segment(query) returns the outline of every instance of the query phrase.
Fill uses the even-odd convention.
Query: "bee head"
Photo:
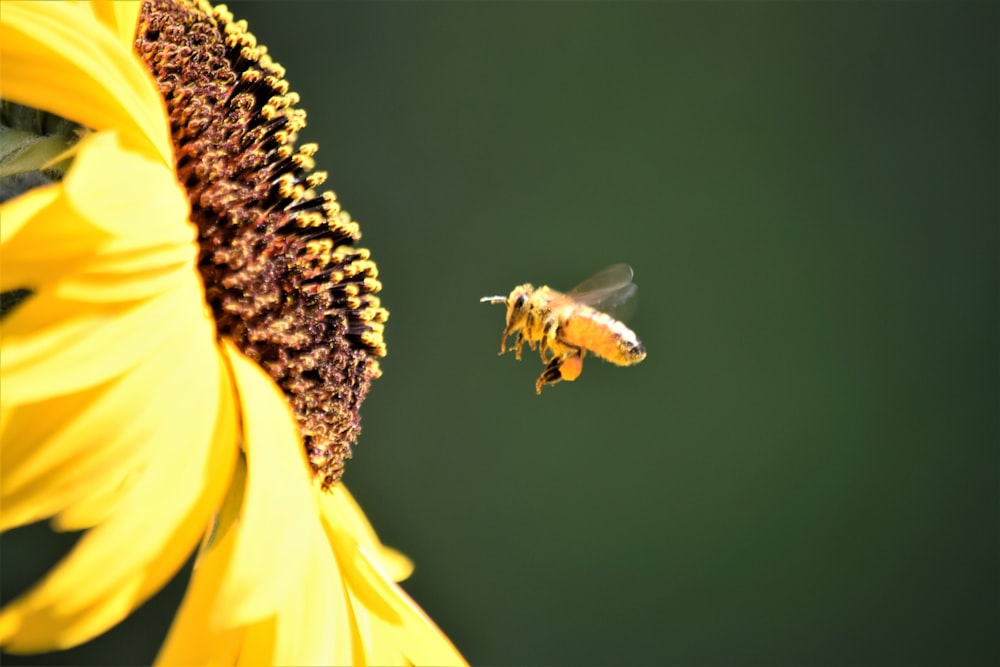
[[[528,314],[531,294],[535,291],[531,284],[524,284],[514,288],[506,300],[506,304],[508,308],[507,315],[507,326],[509,331],[513,331],[521,324]]]
[[[491,296],[481,298],[480,302],[491,303],[504,303],[507,307],[507,313],[506,318],[508,331],[513,331],[523,322],[529,310],[529,302],[534,289],[531,284],[524,284],[517,287],[507,296]]]

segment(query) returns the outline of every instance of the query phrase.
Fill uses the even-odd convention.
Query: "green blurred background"
[[[999,10],[990,4],[902,3],[233,3],[229,5],[284,66],[310,117],[301,139],[319,142],[318,164],[361,227],[383,278],[390,354],[364,408],[364,432],[345,479],[386,542],[410,554],[418,566],[406,588],[474,664],[874,665],[979,665],[1000,660],[1000,368],[998,364]],[[580,379],[534,394],[539,359],[497,358],[504,309],[476,302],[527,280],[564,289],[615,261],[633,265],[641,301],[632,324],[650,353],[639,367],[621,369],[590,358]],[[152,658],[184,582],[179,582],[120,631],[72,652],[33,661],[145,662]]]

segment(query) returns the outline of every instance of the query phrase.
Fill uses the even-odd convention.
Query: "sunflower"
[[[25,3],[4,1],[0,17],[0,90],[4,101],[3,204],[0,208],[0,291],[27,297],[5,314],[0,332],[0,497],[2,530],[48,519],[57,530],[86,530],[71,552],[33,588],[0,610],[0,644],[9,652],[36,652],[72,647],[110,629],[160,589],[195,551],[198,557],[186,594],[158,657],[161,664],[461,664],[460,653],[396,584],[413,569],[406,557],[382,545],[339,478],[359,432],[358,410],[385,352],[377,270],[366,249],[354,247],[359,229],[331,192],[316,194],[326,175],[314,170],[315,145],[294,146],[305,119],[280,67],[227,10],[199,1]],[[78,129],[41,137],[7,124],[23,106],[41,110],[33,119],[61,117]]]

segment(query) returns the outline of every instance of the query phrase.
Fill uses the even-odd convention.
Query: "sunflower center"
[[[305,112],[295,108],[299,96],[289,91],[283,70],[224,7],[215,8],[198,0],[151,0],[145,4],[137,33],[136,48],[157,81],[169,115],[178,178],[188,191],[193,223],[198,227],[200,247],[199,267],[220,336],[230,337],[244,354],[261,365],[285,392],[297,418],[309,461],[327,489],[338,481],[360,431],[359,407],[373,379],[380,375],[377,358],[386,355],[382,333],[387,314],[375,294],[382,288],[368,250],[352,246],[360,238],[359,227],[342,208],[332,192],[315,193],[327,175],[314,169],[315,144],[295,147],[296,133],[305,126]]]

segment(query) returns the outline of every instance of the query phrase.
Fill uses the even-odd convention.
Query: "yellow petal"
[[[133,48],[139,13],[143,2],[136,0],[91,0],[91,8],[95,16],[110,29],[117,36],[119,41],[125,48],[130,50]]]
[[[0,249],[0,262],[4,268],[0,276],[0,288],[6,290],[24,287],[39,289],[47,284],[55,283],[76,272],[89,260],[94,258],[101,247],[110,242],[112,237],[83,218],[69,205],[62,185],[34,190],[12,200],[0,208],[0,220],[3,220],[4,239]]]
[[[237,539],[234,521],[229,520],[220,530],[221,534],[212,539],[209,547],[202,547],[184,598],[156,659],[156,665],[234,665],[241,652],[245,630],[243,626],[225,627],[210,623],[209,618],[217,600],[220,586],[229,566]],[[225,516],[233,514],[228,508],[238,507],[243,501],[246,471],[241,459],[236,466],[221,515]]]
[[[382,544],[363,511],[344,484],[340,483],[330,492],[318,496],[322,509],[331,525],[338,525],[376,559],[379,567],[394,582],[403,581],[411,575],[414,569],[413,562],[403,554]]]
[[[35,218],[61,196],[61,185],[53,185],[36,188],[0,206],[0,248],[26,224],[31,220]],[[0,280],[7,277],[0,273]],[[10,289],[10,287],[4,287],[1,289]],[[7,271],[6,265],[3,272]]]
[[[356,604],[358,624],[364,631],[363,645],[366,651],[364,661],[355,664],[386,665],[427,665],[450,666],[468,665],[463,657],[425,614],[402,593],[411,606],[411,612],[404,616],[404,625],[394,625],[370,613],[362,607]]]
[[[112,255],[103,255],[79,267],[73,275],[67,276],[55,287],[55,293],[61,298],[72,301],[105,303],[135,301],[152,297],[179,287],[184,283],[200,283],[201,279],[192,261],[196,253],[194,246],[182,247],[171,245],[158,249],[116,253]]]
[[[247,452],[245,480],[240,466],[219,517],[218,526],[199,559],[188,591],[156,663],[161,664],[223,664],[237,654],[239,665],[282,664],[309,665],[348,664],[352,655],[352,622],[347,597],[312,499],[312,489],[297,433],[284,400],[269,378],[256,366],[231,349],[230,357],[243,405]],[[284,439],[294,441],[294,448],[279,446]]]
[[[177,362],[187,365],[190,373],[215,390],[202,393],[172,387],[176,393],[167,408],[180,411],[163,427],[169,429],[171,445],[152,448],[148,467],[109,520],[87,532],[67,558],[36,587],[0,612],[0,640],[10,652],[28,652],[70,647],[99,634],[125,617],[160,587],[175,572],[193,548],[228,487],[236,454],[236,424],[231,381],[215,347],[201,350],[189,346],[188,356]]]
[[[90,527],[82,522],[88,513],[98,519],[108,511],[89,506],[96,501],[105,504],[122,493],[120,488],[137,469],[147,464],[157,448],[175,448],[177,414],[187,414],[189,403],[199,404],[217,388],[202,381],[202,367],[190,365],[190,358],[202,358],[213,351],[212,328],[206,321],[168,342],[162,350],[143,359],[137,366],[116,378],[90,389],[19,406],[12,414],[2,433],[3,465],[0,469],[3,509],[0,514],[3,529],[40,520],[72,508],[73,514],[65,519],[66,525],[78,528]],[[76,507],[87,498],[91,503]]]
[[[144,468],[137,466],[114,484],[91,484],[92,490],[90,494],[77,494],[76,501],[63,509],[51,519],[50,525],[56,531],[78,531],[90,528],[106,521],[114,514],[135,485],[141,478]]]
[[[52,112],[95,130],[118,128],[127,146],[153,157],[169,167],[173,164],[169,131],[165,109],[154,82],[136,54],[120,42],[120,33],[113,32],[96,17],[87,5],[61,2],[19,2],[4,0],[0,21],[0,77],[3,81],[4,99]]]
[[[116,393],[103,386],[50,400],[15,407],[4,426],[2,441],[3,465],[0,469],[0,488],[2,492],[2,510],[0,514],[0,529],[4,530],[48,518],[79,501],[103,490],[109,493],[122,486],[130,470],[134,470],[145,457],[144,448],[135,446],[117,447],[114,440],[106,445],[102,436],[110,434],[106,428],[90,433],[85,429],[94,422],[93,414],[100,412],[102,396]],[[73,455],[81,454],[83,471],[79,473]],[[69,439],[80,432],[89,436],[77,443]],[[113,414],[119,420],[122,413],[115,410]]]
[[[344,664],[351,656],[353,619],[349,613],[349,604],[336,562],[317,520],[313,537],[314,543],[306,569],[298,581],[298,589],[285,599],[285,606],[278,612],[276,638],[272,664],[312,664],[317,665]],[[315,508],[309,510],[315,515]]]
[[[4,222],[0,259],[4,267],[0,280],[2,288],[28,287],[38,291],[48,284],[59,283],[61,296],[90,301],[122,300],[147,297],[166,290],[193,274],[197,253],[195,228],[187,222],[188,207],[185,195],[176,182],[172,170],[123,148],[114,132],[104,132],[89,136],[81,142],[77,157],[62,184],[27,193],[0,208]]]
[[[165,165],[131,150],[119,140],[119,131],[91,134],[83,140],[73,165],[63,181],[67,197],[84,218],[123,239],[134,239],[133,244],[138,247],[168,243],[181,243],[194,239],[194,227],[187,224],[188,204],[185,191],[177,183],[172,164]]]
[[[44,292],[35,295],[17,308],[6,318],[0,333],[0,378],[3,382],[4,400],[14,404],[29,403],[85,389],[119,376],[160,350],[172,339],[187,336],[207,320],[202,303],[203,294],[200,283],[193,279],[157,297],[137,302],[94,304],[65,300]]]
[[[244,428],[244,449],[247,461],[247,488],[240,518],[241,527],[232,560],[221,588],[213,622],[227,626],[248,624],[271,615],[281,602],[307,562],[312,544],[310,534],[316,530],[317,519],[311,490],[310,471],[298,433],[298,428],[283,393],[258,365],[245,358],[227,340],[225,348],[238,389]]]
[[[245,645],[241,657],[241,664],[312,665],[350,664],[352,653],[352,631],[354,624],[348,609],[348,602],[336,568],[336,562],[316,521],[308,539],[302,541],[307,555],[303,568],[292,582],[272,616],[247,628]],[[310,512],[315,518],[315,508],[300,508],[304,512]]]
[[[402,620],[393,601],[398,589],[381,571],[368,553],[366,548],[356,541],[339,526],[331,523],[324,514],[324,526],[329,540],[337,557],[343,576],[346,580],[352,595],[361,600],[364,607],[393,624],[400,624]]]
[[[465,665],[465,661],[448,639],[399,586],[393,583],[381,567],[377,554],[383,549],[357,504],[339,487],[321,498],[323,523],[336,554],[342,576],[347,582],[357,623],[365,635],[362,642],[366,652],[365,660],[370,664],[410,664]]]

